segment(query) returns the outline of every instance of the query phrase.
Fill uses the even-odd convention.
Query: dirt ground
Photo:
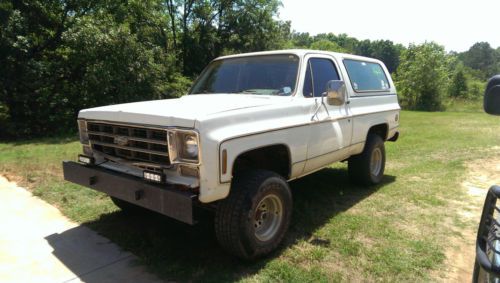
[[[465,180],[462,184],[463,189],[467,192],[467,197],[464,201],[456,203],[456,208],[459,218],[457,225],[450,225],[450,232],[455,234],[451,239],[450,244],[446,252],[446,270],[438,276],[438,281],[447,282],[471,282],[475,256],[475,243],[477,230],[482,210],[484,199],[489,188],[494,184],[500,184],[500,157],[497,153],[495,158],[481,159],[467,164],[467,175]],[[494,151],[498,152],[499,148]]]

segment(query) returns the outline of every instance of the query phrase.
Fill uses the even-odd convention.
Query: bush
[[[439,111],[444,109],[443,100],[448,84],[447,57],[443,47],[434,43],[425,43],[420,45],[415,45],[411,44],[408,49],[403,51],[401,55],[401,63],[398,68],[396,76],[396,82],[401,100],[401,104],[403,108],[413,110]]]
[[[468,81],[463,71],[464,70],[458,69],[453,75],[452,79],[449,86],[449,95],[450,97],[459,98],[467,98],[468,94]]]

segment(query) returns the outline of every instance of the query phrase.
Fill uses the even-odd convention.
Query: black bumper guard
[[[197,196],[193,193],[178,190],[167,184],[157,184],[149,183],[140,178],[121,173],[95,166],[83,165],[79,163],[64,160],[63,165],[64,179],[71,182],[105,193],[109,195],[162,214],[188,224],[194,225],[193,214],[193,205]]]

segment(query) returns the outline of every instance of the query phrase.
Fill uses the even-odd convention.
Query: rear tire
[[[277,248],[282,241],[290,223],[292,208],[292,196],[287,182],[280,176],[270,171],[258,170],[253,170],[234,177],[229,196],[218,204],[215,217],[215,231],[218,242],[228,252],[242,259],[251,260],[268,254]]]
[[[385,154],[385,148],[383,139],[377,134],[369,133],[364,149],[361,154],[353,156],[348,160],[348,169],[349,177],[352,183],[363,185],[374,185],[378,184],[382,181],[384,174],[386,157]]]

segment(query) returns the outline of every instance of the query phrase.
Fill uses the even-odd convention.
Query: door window
[[[326,90],[326,86],[328,81],[333,80],[339,80],[340,78],[337,70],[334,64],[331,60],[323,58],[311,58],[308,62],[304,84],[303,93],[305,97],[320,97]]]

